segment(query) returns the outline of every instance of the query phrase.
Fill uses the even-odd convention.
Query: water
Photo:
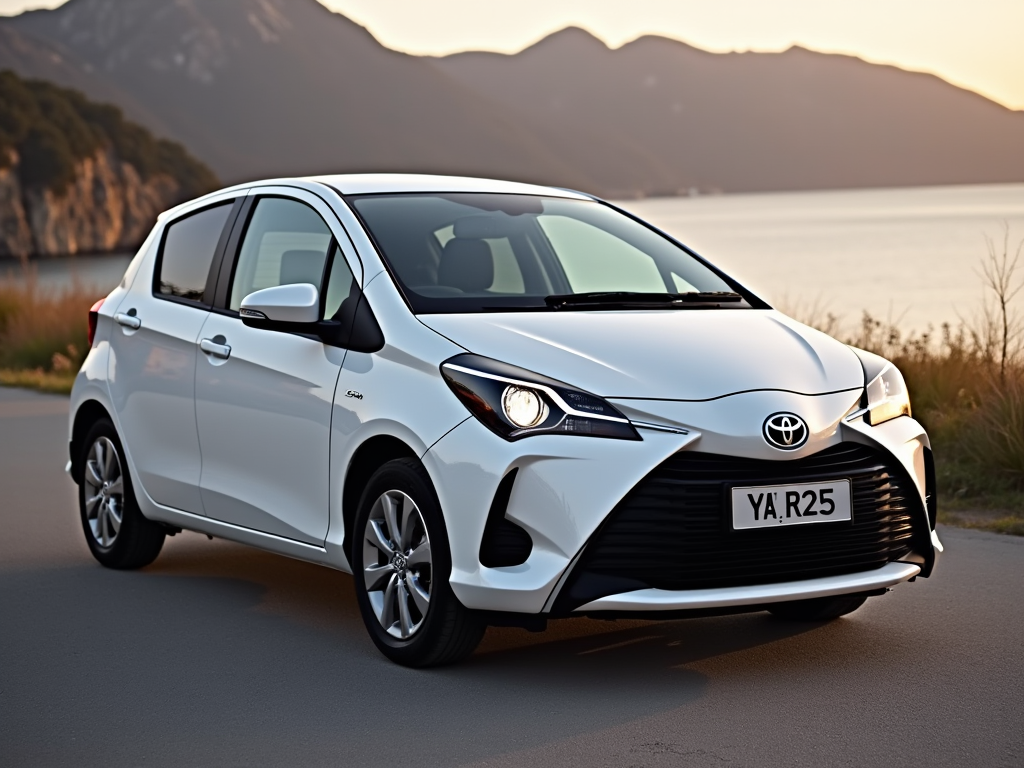
[[[1004,223],[1009,225],[1012,248],[1024,239],[1024,184],[761,194],[628,201],[622,205],[679,238],[777,306],[804,316],[816,307],[819,316],[829,311],[839,316],[845,328],[853,328],[865,309],[878,318],[895,320],[901,328],[919,330],[975,315],[984,297],[979,262],[987,255],[985,236],[993,237],[1001,247]],[[67,285],[75,279],[97,288],[99,296],[117,284],[131,256],[52,258],[35,262],[39,283],[46,288]],[[18,274],[19,268],[0,266],[0,273]],[[1024,291],[1015,302],[1024,315]],[[1018,274],[1024,280],[1024,262]]]
[[[775,305],[802,315],[817,307],[819,316],[829,311],[839,316],[844,328],[856,326],[864,310],[883,320],[892,319],[900,328],[918,330],[975,316],[983,302],[983,284],[979,273],[981,260],[987,256],[985,235],[995,239],[1001,250],[1005,223],[1010,229],[1011,252],[1024,238],[1024,184],[1007,184],[740,195],[631,201],[622,205],[683,241]],[[1014,301],[1024,315],[1024,291]],[[1017,277],[1024,282],[1024,254]]]
[[[118,255],[60,257],[35,260],[31,262],[30,269],[36,281],[37,286],[45,290],[60,289],[71,285],[77,282],[84,287],[95,289],[97,296],[103,296],[115,287],[122,277],[134,254],[117,254]],[[24,282],[26,278],[25,273],[18,262],[4,260],[0,265],[0,280],[12,280],[16,282]]]

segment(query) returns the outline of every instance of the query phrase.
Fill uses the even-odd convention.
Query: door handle
[[[115,321],[120,325],[131,329],[136,330],[140,328],[142,324],[142,320],[133,314],[117,313],[114,316]]]
[[[200,342],[200,347],[203,352],[221,359],[226,359],[230,358],[231,348],[228,344],[218,343],[224,341],[224,336],[219,336],[214,339],[202,339]]]

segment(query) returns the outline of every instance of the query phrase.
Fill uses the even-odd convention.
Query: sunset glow
[[[1014,109],[1024,109],[1024,45],[1020,44],[1024,21],[1024,3],[1019,0],[864,0],[778,0],[768,3],[758,0],[635,0],[628,3],[587,0],[523,0],[481,3],[476,0],[436,0],[430,4],[403,0],[322,0],[327,6],[366,26],[384,45],[411,53],[439,55],[474,48],[512,53],[565,26],[583,26],[614,48],[647,33],[675,38],[716,53],[737,50],[781,51],[795,44],[818,51],[851,54],[873,62],[933,73],[953,83],[976,91]]]
[[[1017,0],[789,0],[636,0],[626,3],[603,0],[523,0],[483,3],[478,0],[435,0],[429,4],[412,0],[321,0],[326,6],[364,25],[386,46],[418,55],[439,55],[466,50],[517,51],[566,26],[582,26],[615,48],[641,35],[654,34],[674,38],[710,51],[782,51],[795,44],[818,51],[848,54],[873,62],[933,73],[954,84],[978,92],[1013,109],[1024,110],[1024,45],[1020,44],[1024,23],[1024,2]],[[0,0],[0,14],[15,14],[27,8],[60,6],[62,0]]]

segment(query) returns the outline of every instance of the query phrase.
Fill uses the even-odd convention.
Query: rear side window
[[[202,302],[212,261],[234,201],[206,209],[169,224],[166,231],[158,269],[156,292],[160,295]]]

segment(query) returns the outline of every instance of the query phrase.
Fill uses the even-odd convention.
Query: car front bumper
[[[642,441],[634,442],[576,436],[544,435],[507,443],[471,418],[433,445],[422,458],[433,479],[445,517],[452,557],[451,586],[458,597],[468,608],[534,614],[552,614],[734,608],[774,602],[881,589],[930,572],[941,546],[928,520],[925,501],[927,493],[924,453],[930,448],[922,426],[906,416],[873,428],[859,419],[847,420],[859,397],[859,392],[843,392],[811,397],[775,391],[744,393],[708,403],[616,401],[616,405],[636,422],[660,425],[658,429],[641,428]],[[709,588],[667,589],[623,583],[621,589],[567,602],[564,591],[596,533],[624,498],[666,460],[690,451],[786,464],[788,460],[805,458],[844,444],[858,444],[876,451],[906,475],[903,492],[916,532],[914,552],[903,561],[852,573]],[[517,565],[490,568],[480,564],[481,541],[500,481],[512,470],[518,471],[503,517],[528,532],[533,543],[528,559]],[[812,435],[803,449],[786,455],[767,446],[759,431],[764,416],[777,411],[799,412],[807,421]]]
[[[880,590],[914,578],[921,572],[920,566],[911,563],[893,562],[879,568],[864,572],[796,581],[735,587],[676,591],[656,589],[642,589],[598,598],[579,607],[576,612],[583,613],[605,611],[637,612],[702,610],[766,604]]]

